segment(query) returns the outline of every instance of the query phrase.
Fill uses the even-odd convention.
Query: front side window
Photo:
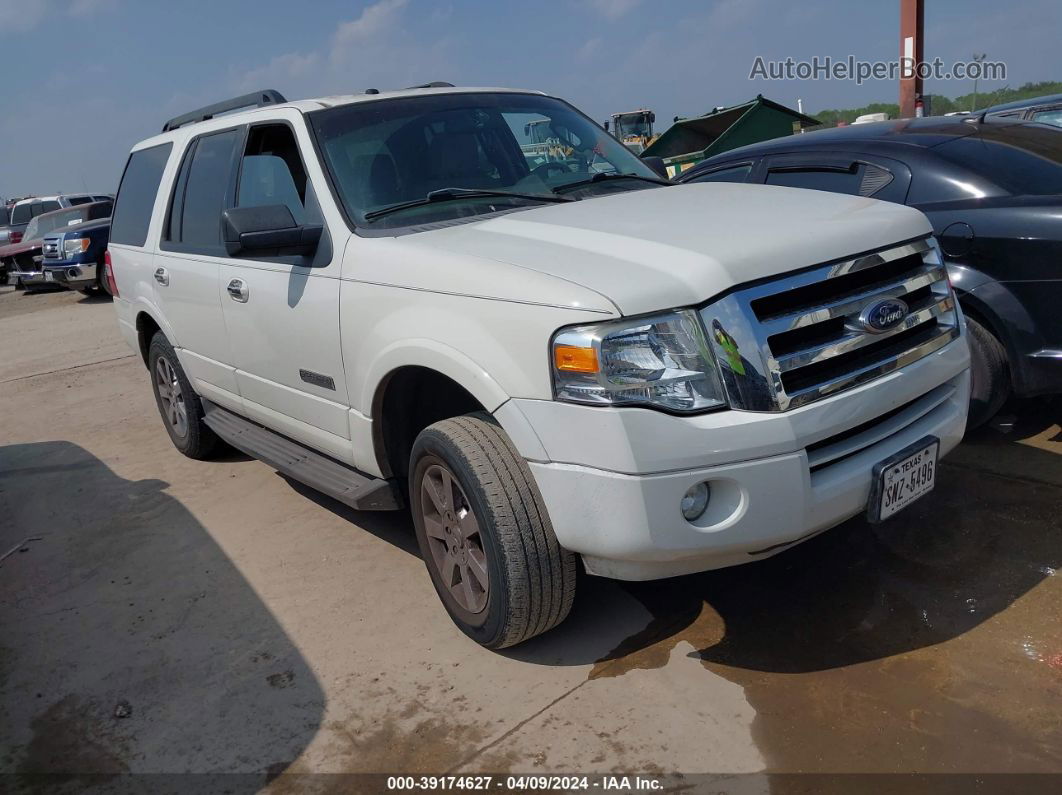
[[[711,182],[729,182],[742,183],[746,181],[752,169],[752,163],[745,163],[737,165],[721,168],[695,177],[687,180],[692,183]]]
[[[152,147],[134,151],[128,160],[114,205],[109,240],[113,243],[141,246],[146,242],[148,230],[157,192],[161,182],[163,172],[172,148],[171,142]]]
[[[307,177],[292,130],[286,125],[253,126],[250,130],[241,164],[236,206],[241,207],[284,205],[289,209],[296,224],[302,224],[305,219]]]
[[[502,210],[535,207],[560,195],[581,199],[609,192],[651,187],[660,179],[649,167],[591,120],[560,100],[537,95],[514,93],[455,93],[356,103],[311,113],[309,119],[337,194],[354,225],[374,229],[454,220]],[[426,200],[430,193],[452,189],[511,193],[523,196],[451,196],[445,201],[430,201],[395,212],[377,214],[381,209]]]

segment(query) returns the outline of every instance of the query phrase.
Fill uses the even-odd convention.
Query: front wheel
[[[183,454],[194,459],[208,459],[219,444],[219,439],[203,420],[204,413],[200,398],[195,394],[171,344],[161,332],[157,332],[152,339],[148,353],[148,365],[158,408],[173,444]]]
[[[468,636],[487,648],[505,648],[542,633],[561,623],[570,611],[575,596],[576,556],[560,547],[530,471],[504,432],[488,414],[476,413],[441,421],[430,426],[417,437],[410,457],[410,502],[420,550],[437,593],[455,624]]]
[[[998,339],[984,325],[968,315],[966,319],[971,355],[971,396],[967,426],[968,429],[975,429],[992,418],[1004,404],[1010,393],[1010,378],[1006,350]]]

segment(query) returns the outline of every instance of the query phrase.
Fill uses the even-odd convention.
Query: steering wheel
[[[558,162],[551,161],[543,164],[531,170],[530,174],[534,175],[544,180],[548,180],[550,170],[552,169],[567,174],[570,170],[567,164]]]

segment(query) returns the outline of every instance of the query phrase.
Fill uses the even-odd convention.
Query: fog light
[[[710,488],[706,482],[701,482],[691,487],[682,498],[680,504],[683,516],[689,521],[694,521],[702,515],[707,507],[710,495]]]
[[[77,268],[70,268],[67,272],[68,277],[73,279],[77,278],[81,275],[81,271]]]

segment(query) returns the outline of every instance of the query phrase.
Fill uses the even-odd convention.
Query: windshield
[[[617,138],[622,139],[628,136],[641,137],[648,137],[650,126],[648,121],[642,113],[635,116],[623,117],[617,117],[615,120],[615,133]]]
[[[482,189],[554,197],[556,189],[601,175],[629,174],[656,180],[657,175],[598,125],[560,100],[536,95],[513,93],[469,93],[433,95],[359,103],[315,112],[308,115],[339,197],[354,224],[372,229],[452,220],[496,211],[542,206],[532,198],[485,196],[470,196],[406,209],[366,220],[365,214],[400,203],[424,199],[431,191],[447,188]],[[615,192],[617,184],[628,190],[654,186],[641,180],[612,181],[588,184],[572,195],[576,198]]]

